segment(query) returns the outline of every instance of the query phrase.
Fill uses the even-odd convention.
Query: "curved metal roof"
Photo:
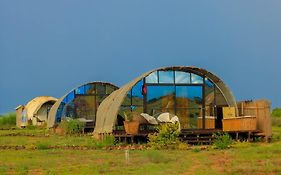
[[[118,87],[110,83],[106,82],[103,82],[98,81],[94,82],[89,82],[81,85],[73,89],[59,99],[57,101],[52,107],[49,112],[49,114],[47,123],[47,127],[49,128],[53,127],[55,123],[56,115],[58,109],[61,103],[68,94],[77,89],[80,87],[84,86],[88,84],[103,84],[108,85],[113,87],[118,88]]]
[[[165,67],[157,69],[147,72],[136,78],[119,89],[115,91],[105,99],[104,100],[100,105],[97,112],[96,124],[94,132],[94,134],[105,133],[111,133],[120,107],[122,104],[127,94],[133,87],[136,83],[153,72],[159,70],[167,71],[168,70],[186,71],[195,73],[196,74],[203,76],[205,76],[211,80],[222,93],[224,96],[228,105],[231,106],[235,107],[237,112],[237,107],[235,98],[231,91],[230,90],[226,85],[219,77],[212,73],[204,69],[196,67],[188,66],[175,66],[173,67]]]
[[[41,96],[37,97],[28,102],[25,106],[25,108],[27,112],[27,116],[28,120],[32,120],[33,117],[41,107],[44,104],[48,102],[53,102],[55,103],[58,99],[53,97],[47,96]]]

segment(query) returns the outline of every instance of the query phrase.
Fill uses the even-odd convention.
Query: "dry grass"
[[[244,174],[280,174],[281,170],[281,140],[277,138],[281,135],[281,128],[274,127],[275,138],[272,143],[256,143],[240,142],[235,144],[232,148],[225,150],[219,150],[208,147],[202,150],[200,146],[187,150],[165,150],[161,151],[147,150],[130,150],[129,163],[125,162],[125,150],[68,150],[58,149],[36,150],[0,150],[0,174],[92,174],[151,174],[155,175],[168,174]],[[42,138],[49,144],[61,144],[68,143],[86,145],[91,137],[72,137],[64,138],[60,136],[52,136]],[[30,144],[41,139],[41,137],[13,136],[0,136],[0,142],[3,144],[15,144],[21,142]]]

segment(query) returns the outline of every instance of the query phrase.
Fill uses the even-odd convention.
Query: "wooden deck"
[[[235,140],[245,140],[252,141],[259,137],[263,137],[258,133],[262,133],[261,132],[257,130],[237,131],[223,131],[220,129],[208,129],[202,130],[204,129],[189,130],[185,129],[180,131],[179,138],[180,140],[189,144],[209,144],[213,143],[214,139],[214,133],[227,133]],[[156,132],[154,131],[142,131],[137,134],[132,135],[130,134],[126,134],[126,132],[124,131],[114,131],[113,134],[116,139],[120,142],[133,143],[142,143],[147,142],[148,136],[148,134]]]

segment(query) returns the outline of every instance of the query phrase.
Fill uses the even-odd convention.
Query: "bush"
[[[50,148],[50,145],[48,143],[44,142],[39,142],[37,143],[36,144],[36,148],[40,150],[45,150]]]
[[[273,116],[271,117],[276,117],[281,118],[281,108],[276,108],[274,109],[273,110],[271,115]]]
[[[99,141],[97,141],[95,146],[98,148],[102,148],[112,146],[114,146],[115,142],[115,137],[112,135],[106,135],[103,140]]]
[[[273,117],[272,120],[272,126],[274,126],[281,127],[281,118],[275,117]]]
[[[180,143],[178,138],[179,134],[179,128],[178,124],[168,123],[166,123],[162,125],[157,129],[158,132],[153,134],[149,134],[148,137],[148,146],[149,146],[154,149],[172,148],[176,148],[179,143]]]
[[[83,127],[83,123],[78,120],[74,119],[72,119],[68,121],[66,120],[62,120],[58,126],[58,127],[63,129],[64,130],[66,134],[77,134],[82,133]]]
[[[0,128],[8,128],[15,127],[16,125],[16,114],[14,113],[10,113],[5,115],[0,115]]]
[[[217,149],[225,149],[229,148],[232,143],[233,143],[232,139],[230,135],[226,133],[215,133],[214,136],[215,137],[214,144]]]

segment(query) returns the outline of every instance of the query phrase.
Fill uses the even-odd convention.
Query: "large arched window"
[[[89,83],[81,86],[73,90],[64,97],[61,102],[57,110],[56,115],[56,122],[60,122],[63,118],[83,118],[83,119],[95,121],[96,115],[96,114],[98,107],[103,100],[105,98],[109,95],[114,91],[118,89],[117,87],[110,84],[98,82],[92,82],[94,83]]]
[[[172,69],[170,70],[158,70],[151,73],[136,83],[128,93],[119,110],[119,115],[124,117],[124,113],[131,111],[135,111],[139,113],[144,112],[156,117],[163,112],[168,112],[178,116],[180,120],[181,126],[184,129],[200,129],[208,122],[214,122],[214,123],[204,128],[210,129],[215,128],[215,124],[217,116],[216,109],[219,106],[228,106],[224,96],[218,87],[205,75],[190,71],[176,70]]]

